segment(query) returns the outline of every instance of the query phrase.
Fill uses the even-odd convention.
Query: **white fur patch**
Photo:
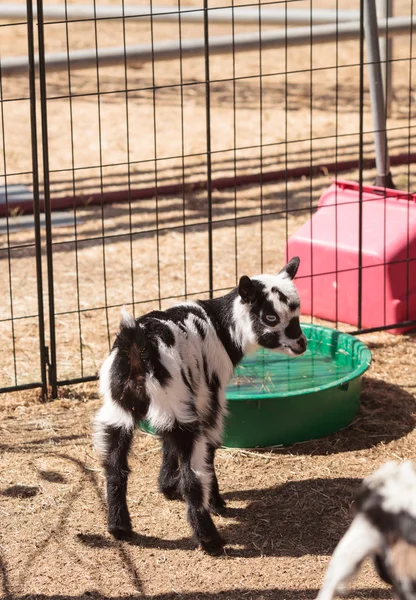
[[[208,449],[206,437],[201,436],[195,443],[191,459],[191,468],[197,476],[201,484],[203,495],[203,507],[208,510],[209,504],[211,480],[212,480],[212,474],[207,464],[207,453]]]
[[[230,326],[230,333],[233,340],[236,345],[240,346],[244,354],[250,353],[255,350],[257,346],[255,336],[252,327],[250,315],[250,309],[249,305],[242,303],[240,297],[237,297],[234,302],[233,307],[233,316],[234,326]]]
[[[356,575],[359,568],[366,557],[375,553],[383,545],[383,536],[363,515],[358,514],[355,518],[344,536],[339,543],[334,552],[327,571],[322,588],[317,597],[317,600],[332,600],[338,591],[343,591],[347,583]]]
[[[133,316],[128,313],[125,307],[126,306],[123,306],[121,311],[122,315],[122,317],[120,325],[126,327],[130,328],[135,329],[136,325],[136,322]]]
[[[176,422],[187,424],[195,421],[195,416],[190,408],[190,392],[182,378],[180,370],[182,362],[176,346],[168,347],[164,343],[159,343],[159,360],[169,373],[171,378],[163,387],[154,375],[148,374],[146,378],[146,389],[150,399],[150,404],[146,418],[157,431],[169,430],[173,428]]]
[[[100,371],[99,379],[100,385],[100,393],[104,396],[104,401],[107,399],[111,400],[110,381],[110,371],[117,351],[118,350],[114,349],[105,360],[102,365]]]
[[[220,446],[222,442],[223,437],[224,423],[225,418],[228,414],[228,409],[226,397],[225,390],[219,390],[218,396],[219,404],[219,409],[218,413],[215,427],[207,430],[206,433],[208,440],[215,446]]]
[[[131,414],[124,410],[117,404],[111,400],[107,400],[99,410],[96,415],[93,422],[94,431],[93,438],[94,447],[100,454],[105,454],[106,450],[106,429],[109,425],[114,428],[123,428],[127,430],[130,430],[134,428],[134,420]]]
[[[399,463],[392,461],[387,462],[364,480],[364,485],[378,492],[382,498],[381,505],[382,509],[388,512],[396,514],[403,511],[416,518],[416,469],[411,460]]]
[[[103,404],[96,414],[93,423],[94,431],[93,440],[94,446],[101,454],[106,452],[105,430],[107,426],[111,426],[117,428],[121,427],[126,429],[130,429],[134,428],[134,420],[131,414],[123,409],[120,405],[113,401],[111,394],[110,381],[110,371],[115,357],[118,350],[114,349],[106,359],[103,364],[100,371],[100,392],[103,397]]]

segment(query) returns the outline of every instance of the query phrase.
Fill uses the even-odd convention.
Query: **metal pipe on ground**
[[[103,192],[95,192],[82,195],[51,197],[51,210],[62,210],[71,208],[75,206],[86,206],[126,202],[134,200],[154,198],[156,194],[160,196],[167,195],[183,194],[184,188],[186,193],[207,188],[207,180],[191,182],[187,184],[176,183],[132,189]],[[235,176],[226,176],[212,179],[212,189],[217,190],[231,188],[236,186],[253,185],[260,183],[285,181],[289,179],[298,179],[304,177],[314,177],[334,173],[338,176],[342,172],[359,169],[359,163],[357,159],[312,165],[308,165],[281,170],[252,173]],[[405,154],[390,156],[392,165],[416,164],[416,153]],[[18,210],[20,214],[31,214],[33,210],[33,200],[22,199],[13,203],[13,209]],[[375,158],[364,159],[363,168],[368,169],[375,168]],[[6,216],[5,205],[0,205],[0,217]],[[43,211],[43,201],[41,200],[40,207]]]
[[[127,18],[135,20],[151,18],[155,21],[177,21],[180,14],[181,22],[203,23],[203,8],[186,7],[178,8],[170,6],[140,6],[128,5],[121,7],[97,5],[96,7],[78,4],[74,4],[65,6],[61,5],[45,4],[43,10],[44,20],[85,20]],[[314,9],[311,13],[309,9],[278,9],[261,6],[260,9],[237,6],[233,8],[209,8],[208,13],[208,21],[214,23],[231,23],[232,19],[236,23],[249,23],[258,24],[260,15],[262,24],[280,24],[291,23],[295,24],[330,23],[352,21],[359,19],[359,11],[351,10]],[[0,19],[26,20],[26,6],[21,4],[13,4],[8,3],[0,5]],[[36,7],[33,6],[33,16],[37,16]]]
[[[124,62],[137,64],[155,61],[203,56],[205,52],[204,39],[195,38],[179,41],[171,41],[150,45],[136,45],[66,52],[46,54],[45,59],[45,66],[48,71],[68,70],[68,61],[72,69],[96,68],[98,62],[98,67],[113,66]],[[310,27],[296,28],[236,35],[212,37],[209,41],[209,55],[258,50],[261,44],[262,50],[316,44],[360,39],[360,24],[356,22],[334,25],[318,25]],[[407,34],[416,29],[416,14],[409,17],[394,17],[383,22],[379,28],[379,34],[393,36]],[[3,76],[24,73],[28,71],[28,62],[26,57],[13,57],[0,60],[0,68]],[[38,56],[34,64],[38,69]]]

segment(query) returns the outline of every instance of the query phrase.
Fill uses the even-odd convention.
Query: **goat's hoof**
[[[160,491],[164,496],[167,500],[183,500],[183,498],[182,494],[179,489],[178,486],[165,486],[167,487],[162,487],[161,486]]]
[[[226,503],[224,499],[220,496],[214,500],[212,500],[209,506],[209,511],[211,514],[218,515],[224,515],[226,512]]]
[[[133,531],[131,525],[116,525],[112,526],[109,526],[108,530],[109,532],[115,539],[120,540],[127,540],[131,539]]]
[[[219,536],[213,539],[201,541],[200,544],[201,547],[204,552],[212,556],[219,556],[224,554],[224,549],[225,543],[224,539]]]

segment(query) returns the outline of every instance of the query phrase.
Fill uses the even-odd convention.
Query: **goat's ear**
[[[279,273],[280,274],[286,274],[289,278],[293,280],[298,270],[300,262],[300,258],[298,257],[293,257],[287,264]]]
[[[255,302],[256,296],[256,290],[255,286],[252,281],[249,277],[244,275],[240,279],[238,288],[238,292],[241,298],[244,303],[248,303],[250,304]]]

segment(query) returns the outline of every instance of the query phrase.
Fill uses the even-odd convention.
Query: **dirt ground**
[[[220,486],[228,502],[227,515],[215,518],[219,529],[228,541],[226,555],[219,558],[209,557],[192,547],[182,502],[167,502],[157,491],[156,480],[160,461],[158,441],[138,432],[131,458],[132,471],[128,493],[135,534],[131,542],[116,542],[106,533],[103,476],[91,445],[90,420],[99,403],[94,383],[65,389],[60,400],[47,404],[40,404],[33,393],[2,395],[0,406],[0,517],[2,592],[5,598],[30,600],[133,597],[153,599],[223,600],[313,600],[321,583],[330,554],[350,521],[353,497],[360,480],[384,461],[414,458],[416,449],[415,420],[415,381],[413,365],[416,359],[416,337],[379,334],[365,337],[373,353],[374,362],[364,381],[361,407],[354,423],[344,430],[325,439],[269,451],[245,451],[222,449],[218,452],[217,465]],[[366,564],[349,597],[376,600],[391,598],[390,592],[377,578],[371,564]]]
[[[155,600],[312,600],[318,591],[330,554],[350,521],[353,496],[362,478],[385,460],[415,457],[415,337],[378,334],[364,337],[374,354],[374,363],[364,381],[361,409],[352,426],[326,439],[265,452],[220,449],[217,460],[220,485],[228,503],[228,514],[215,520],[228,543],[226,556],[214,559],[193,548],[182,503],[165,501],[156,491],[160,444],[154,438],[138,433],[131,458],[129,502],[136,535],[131,543],[114,541],[106,534],[103,477],[91,444],[90,420],[99,403],[95,384],[60,388],[60,400],[47,404],[40,403],[37,391],[0,395],[0,573],[3,597],[21,600],[140,597]],[[59,379],[94,375],[106,353],[124,303],[138,315],[160,304],[164,307],[183,297],[204,297],[209,287],[206,191],[185,189],[183,194],[105,206],[87,206],[64,213],[74,221],[53,227],[54,285]],[[180,72],[178,62],[142,66],[93,70],[47,75],[51,197],[109,191],[167,183],[203,181],[206,176],[206,145],[203,59],[188,59]],[[358,43],[352,42],[285,51],[259,52],[212,58],[211,66],[213,177],[349,159],[358,157],[359,99]],[[237,276],[281,268],[287,236],[309,217],[330,180],[324,171],[320,177],[213,192],[214,289],[233,287]],[[39,381],[36,266],[33,228],[0,231],[0,387]],[[0,183],[31,185],[28,84],[25,77],[1,78]],[[127,22],[125,32],[119,22],[86,23],[45,25],[47,52],[93,47],[130,43],[150,43],[150,24]],[[394,99],[389,135],[392,154],[414,151],[414,62],[408,60],[412,49],[409,35],[394,44]],[[384,600],[392,595],[377,578],[370,565],[366,565],[352,592],[351,599]],[[26,54],[25,24],[0,27],[1,58]],[[393,169],[397,187],[414,190],[414,168],[406,165]],[[371,113],[367,89],[364,117],[366,155],[373,155]],[[177,38],[179,30],[171,25],[155,24],[154,42]],[[202,37],[202,27],[183,25],[183,37]],[[401,0],[396,14],[409,14],[411,0]],[[212,35],[231,34],[231,27],[214,25]],[[43,254],[43,291],[47,307],[46,259]],[[339,8],[356,8],[358,2],[339,1]],[[291,2],[290,7],[309,8],[310,2]],[[333,7],[331,0],[320,0],[315,7]],[[238,24],[235,34],[253,30]],[[367,171],[366,182],[372,183],[375,171]],[[356,180],[357,171],[344,174]]]

